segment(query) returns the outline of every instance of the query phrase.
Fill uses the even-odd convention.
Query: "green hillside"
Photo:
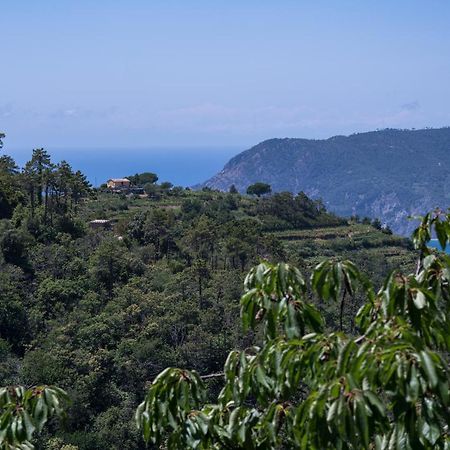
[[[322,198],[327,208],[341,216],[357,215],[380,219],[398,233],[408,236],[415,225],[407,220],[407,216],[420,214],[433,207],[439,206],[445,209],[450,203],[450,127],[441,129],[405,130],[389,129],[373,132],[355,134],[348,136],[337,136],[323,140],[293,139],[273,139],[265,141],[241,153],[229,161],[221,172],[202,185],[224,190],[234,185],[243,193],[251,183],[262,182],[269,183],[274,191],[304,192],[312,198]]]
[[[7,205],[0,223],[0,376],[3,384],[56,384],[67,391],[72,401],[64,428],[49,427],[37,440],[38,449],[59,449],[69,444],[80,450],[127,449],[146,449],[145,445],[134,424],[133,415],[150,381],[167,366],[190,367],[205,375],[220,370],[229,351],[248,347],[259,337],[250,333],[242,336],[239,321],[239,304],[244,276],[251,267],[262,260],[294,262],[308,275],[314,265],[329,256],[340,259],[350,258],[378,284],[390,269],[396,266],[412,268],[415,257],[408,240],[390,234],[375,222],[350,222],[327,212],[321,202],[312,200],[305,195],[278,194],[258,199],[243,195],[208,190],[194,191],[153,185],[150,196],[119,193],[91,189],[82,174],[73,172],[67,163],[53,164],[46,152],[38,150],[22,172],[6,157],[1,159],[0,184],[3,204]],[[336,328],[338,313],[336,304],[319,304],[330,330]],[[344,330],[354,331],[353,316],[361,299],[357,293],[345,312]],[[213,380],[209,384],[210,393],[217,392],[220,384]]]

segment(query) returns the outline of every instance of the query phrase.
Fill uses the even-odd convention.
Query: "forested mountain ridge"
[[[226,164],[223,170],[202,185],[217,189],[228,190],[232,184],[242,193],[250,184],[260,181],[271,185],[273,191],[305,192],[311,198],[322,198],[327,208],[341,216],[359,215],[379,218],[396,232],[407,235],[415,225],[407,220],[408,216],[418,214],[432,207],[438,206],[446,208],[450,200],[450,127],[439,129],[405,130],[389,129],[346,136],[337,136],[322,140],[313,140],[288,138],[267,140],[237,155]]]

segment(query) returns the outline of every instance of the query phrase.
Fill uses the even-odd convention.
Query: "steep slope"
[[[328,209],[342,216],[359,215],[379,218],[400,234],[408,234],[414,226],[406,219],[410,215],[419,214],[436,206],[447,208],[450,204],[450,128],[417,130],[398,130],[390,129],[347,136],[337,136],[324,140],[313,140],[288,138],[267,140],[240,154],[230,160],[221,172],[202,185],[226,191],[233,184],[241,191],[245,191],[248,185],[258,181],[269,183],[274,191],[304,192],[312,198],[322,198]]]

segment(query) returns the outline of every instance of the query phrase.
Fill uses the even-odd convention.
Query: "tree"
[[[5,231],[0,237],[0,254],[2,254],[6,263],[13,264],[23,268],[28,268],[29,264],[28,257],[28,251],[27,244],[29,239],[22,230],[11,229]]]
[[[51,175],[53,168],[50,158],[50,155],[42,148],[33,149],[32,158],[26,164],[22,176],[24,187],[29,196],[29,201],[31,208],[32,218],[34,215],[36,204],[40,206],[43,202],[43,195],[45,192],[45,211],[47,211],[48,191],[49,193]]]
[[[234,184],[232,184],[229,189],[229,193],[233,194],[237,194],[238,192],[238,191]]]
[[[91,191],[92,187],[87,178],[81,171],[77,170],[72,177],[71,188],[71,192],[72,200],[76,206],[80,201],[80,199],[87,196]]]
[[[148,183],[154,184],[158,181],[158,177],[155,173],[149,172],[145,172],[143,173],[125,177],[129,179],[132,184],[139,186],[143,186],[147,184]]]
[[[166,182],[162,182],[160,185],[161,190],[166,191],[170,191],[168,190],[172,189],[173,185],[171,182],[165,181]]]
[[[129,262],[126,254],[124,245],[113,236],[109,236],[103,240],[92,255],[90,261],[90,270],[95,280],[105,287],[110,295],[112,294],[112,290],[115,282],[121,281],[127,278],[130,272]]]
[[[5,134],[1,132],[0,133],[0,149],[4,148],[3,147],[3,139],[5,138]]]
[[[52,168],[50,156],[43,148],[34,149],[31,161],[32,166],[36,174],[37,181],[38,185],[37,189],[37,194],[38,204],[41,205],[43,201],[43,197],[42,196],[44,191],[48,194],[48,175]]]
[[[23,199],[23,193],[22,193],[19,181],[19,170],[13,158],[3,154],[0,158],[0,219],[11,217],[14,209]]]
[[[375,229],[380,230],[382,229],[382,225],[381,221],[377,218],[376,218],[372,220],[371,224]]]
[[[248,185],[247,191],[246,191],[248,195],[256,195],[258,198],[271,192],[271,186],[268,184],[260,182],[258,182],[249,186]]]
[[[28,389],[22,386],[0,387],[0,448],[7,450],[34,450],[34,445],[30,442],[36,431],[40,432],[49,419],[54,416],[61,418],[64,416],[64,407],[68,400],[66,392],[59,388],[52,386],[36,386]]]
[[[74,221],[73,214],[76,210],[81,198],[87,197],[91,192],[91,186],[84,175],[79,171],[74,172],[71,167],[65,160],[56,165],[51,162],[50,156],[43,148],[33,150],[32,158],[26,164],[24,169],[18,177],[21,182],[21,188],[24,193],[23,197],[27,197],[30,214],[27,220],[29,229],[35,237],[50,236],[55,230],[78,234],[80,228]],[[0,191],[1,189],[1,176],[0,178]]]
[[[16,175],[19,173],[19,169],[13,158],[7,155],[2,155],[0,158],[0,173],[5,174],[12,175]]]
[[[160,195],[161,190],[159,186],[153,183],[146,183],[143,188],[145,192],[150,198],[157,199],[161,196]]]
[[[362,279],[362,276],[354,264],[350,261],[342,261],[326,260],[315,267],[311,281],[312,287],[319,295],[321,299],[328,300],[332,299],[337,303],[340,299],[339,330],[343,332],[343,324],[345,301],[347,295],[353,296],[356,289],[357,282]]]
[[[169,251],[173,245],[173,228],[175,220],[173,212],[160,209],[155,209],[145,213],[138,214],[129,222],[127,232],[129,237],[136,240],[142,245],[147,245],[151,244],[154,246],[155,254],[159,259],[163,256],[168,256]]]
[[[434,253],[426,247],[434,230],[443,249],[450,240],[450,215],[439,211],[425,216],[413,236],[414,245],[420,252],[416,274],[405,275],[394,270],[377,293],[369,282],[353,265],[333,263],[319,266],[312,275],[313,292],[324,299],[338,299],[342,290],[360,289],[367,299],[357,314],[358,336],[347,335],[342,332],[324,333],[324,321],[320,312],[310,301],[306,282],[298,269],[283,263],[275,265],[263,262],[249,272],[244,283],[245,292],[241,299],[241,316],[244,329],[256,331],[261,327],[262,344],[241,351],[235,350],[229,354],[223,372],[201,376],[195,371],[167,368],[154,379],[145,398],[136,411],[136,421],[146,441],[173,449],[269,449],[288,448],[311,449],[449,449],[448,425],[450,421],[449,370],[445,355],[450,351],[449,327],[450,319],[450,259],[444,255]],[[215,403],[206,403],[205,379],[224,378],[224,385]]]
[[[21,295],[20,282],[15,281],[11,271],[3,270],[0,273],[0,285],[3,287],[0,291],[0,347],[2,342],[8,341],[14,351],[21,351],[29,336],[29,326],[25,304]],[[0,362],[4,359],[0,356]]]

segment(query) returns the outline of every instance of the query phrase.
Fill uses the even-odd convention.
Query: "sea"
[[[79,170],[86,175],[93,186],[97,187],[104,183],[110,178],[118,178],[145,172],[152,172],[157,174],[160,182],[169,181],[176,186],[188,187],[205,181],[220,171],[230,158],[241,152],[245,148],[217,147],[204,147],[200,148],[184,147],[174,148],[126,148],[58,149],[46,148],[50,155],[53,162],[67,160],[74,170]],[[31,156],[31,150],[9,150],[5,147],[2,153],[12,156],[21,168]]]
[[[442,249],[439,243],[438,239],[431,239],[429,243],[429,247],[437,248],[437,249],[442,251]],[[450,244],[448,244],[445,250],[446,253],[449,254],[450,254]]]

